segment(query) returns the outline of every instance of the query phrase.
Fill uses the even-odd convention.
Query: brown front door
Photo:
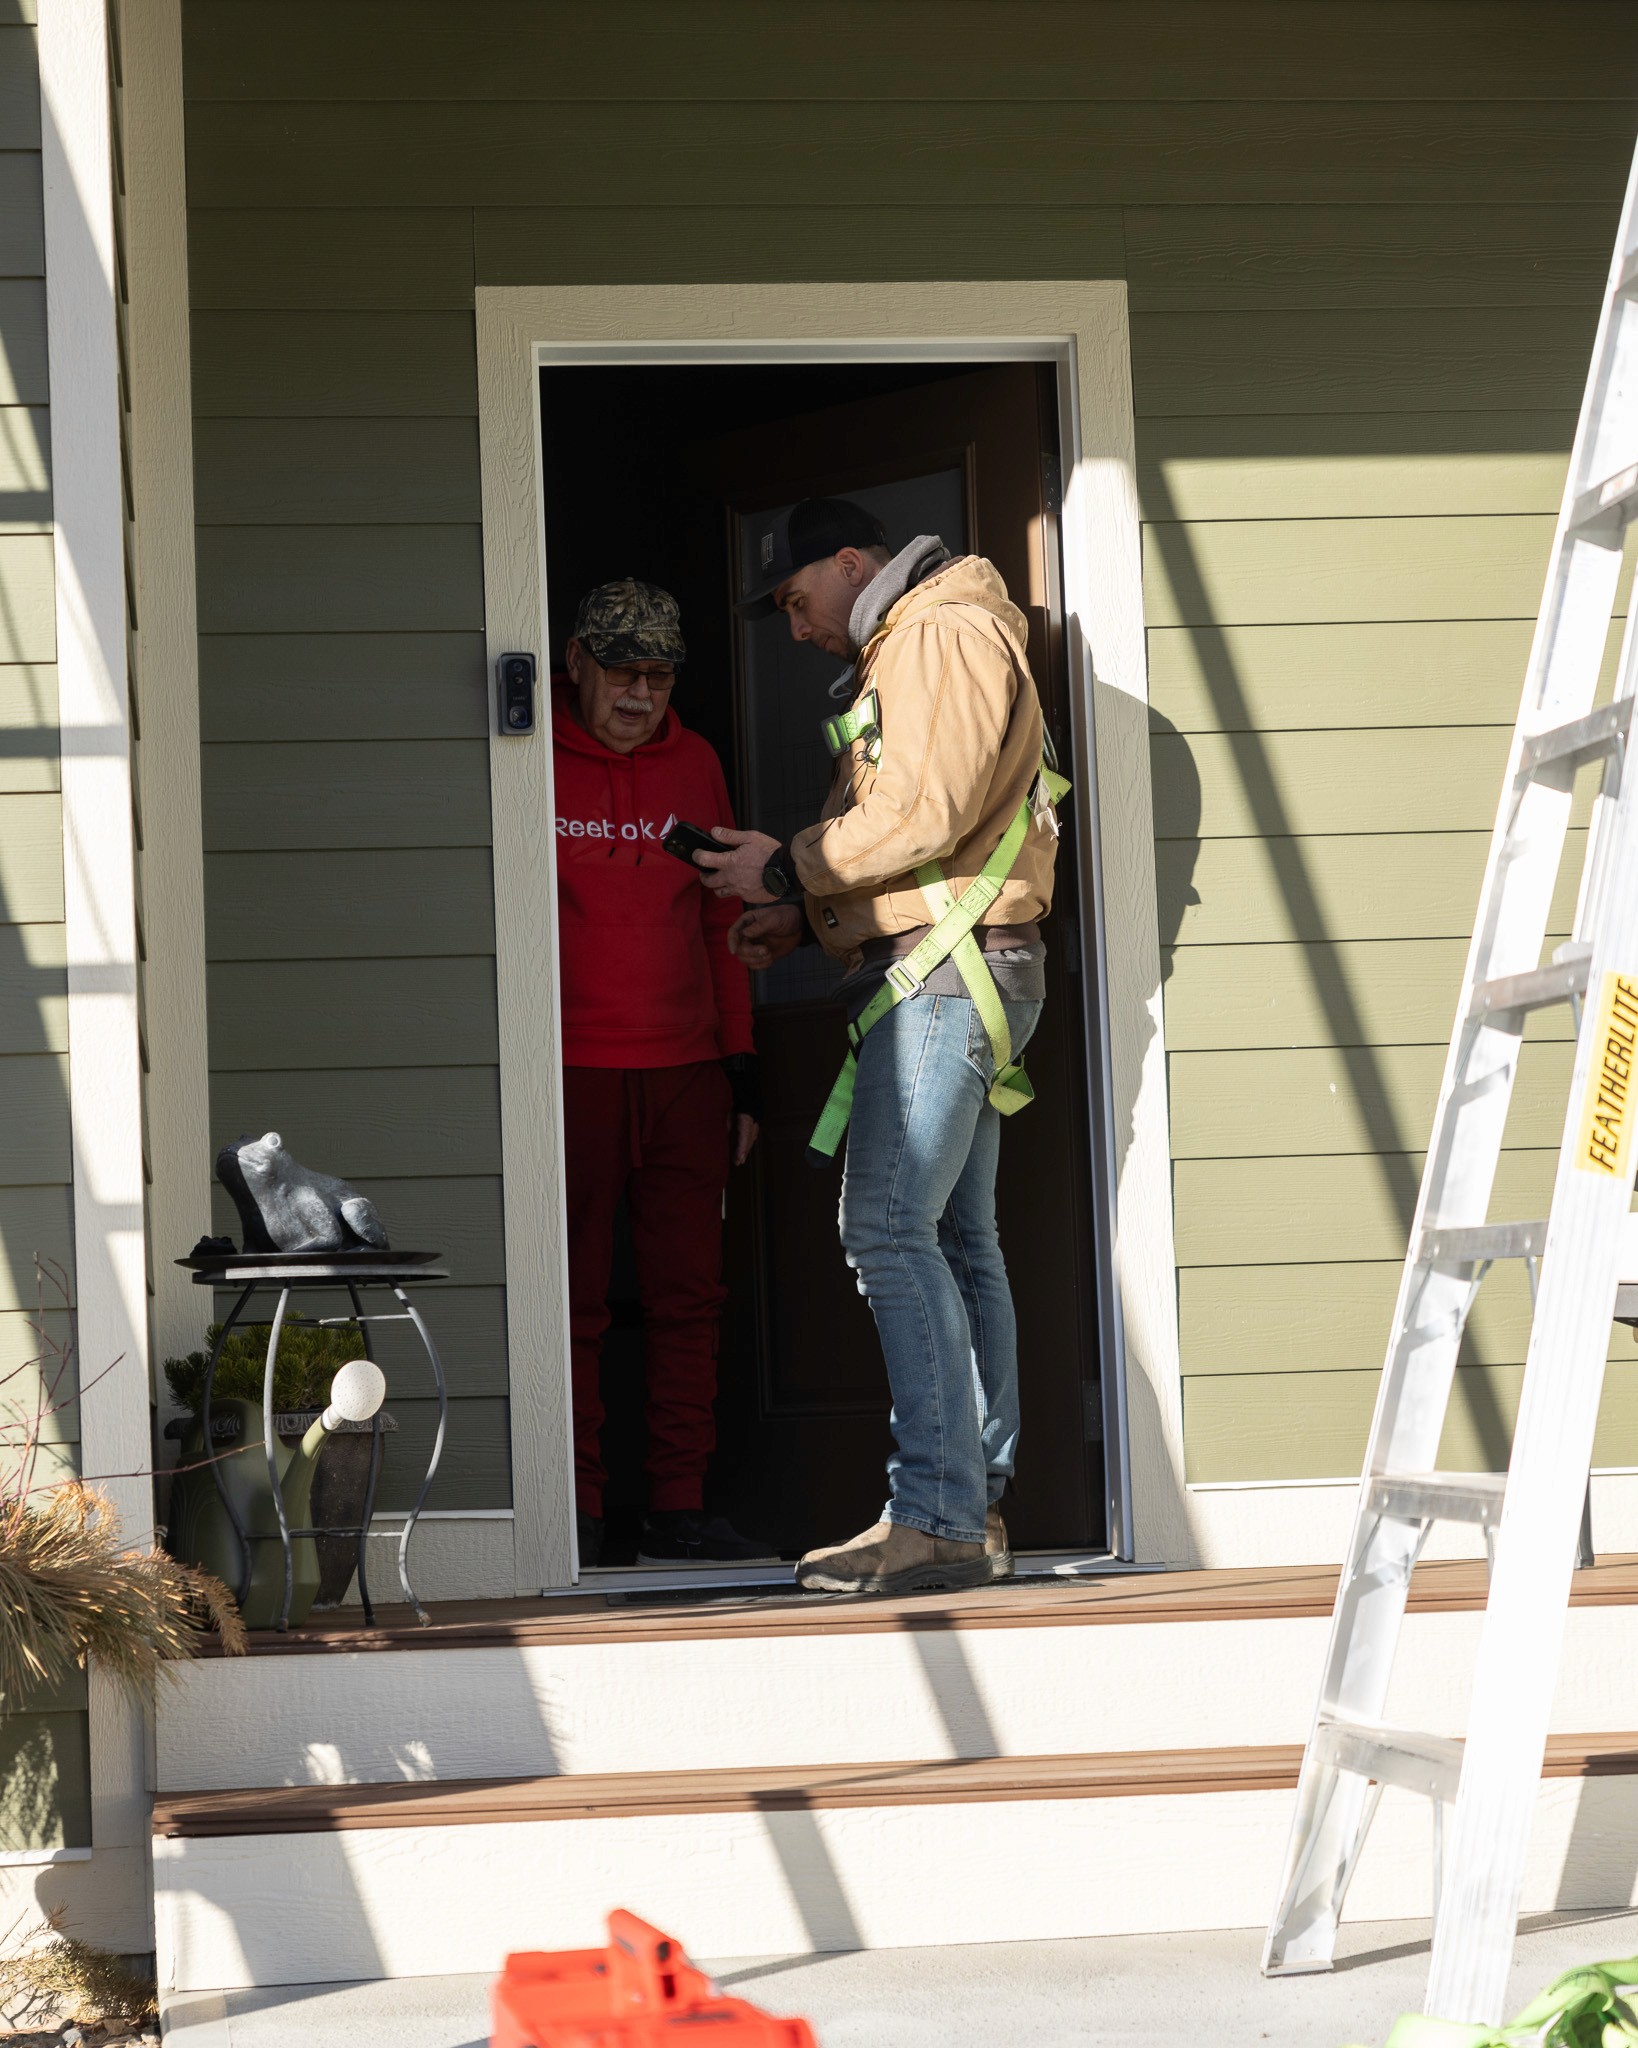
[[[888,1390],[872,1319],[838,1247],[840,1161],[816,1171],[806,1142],[846,1048],[834,987],[841,971],[810,947],[758,978],[756,1028],[768,1101],[753,1198],[729,1204],[729,1302],[721,1369],[722,1456],[746,1505],[743,1519],[789,1549],[845,1536],[875,1520],[885,1497]],[[1029,621],[1029,655],[1059,759],[1071,758],[1062,622],[1057,613],[1056,411],[1050,374],[1037,365],[1009,363],[766,424],[696,447],[696,473],[721,493],[738,588],[757,573],[754,549],[771,510],[816,493],[857,497],[879,513],[896,548],[922,532],[939,532],[954,552],[979,552],[994,562]],[[1004,1131],[999,1188],[1001,1233],[1018,1311],[1023,1425],[1018,1473],[1007,1512],[1015,1546],[1095,1546],[1105,1534],[1084,1014],[1071,798],[1048,927],[1047,1004],[1027,1057],[1038,1100]],[[743,822],[783,837],[817,817],[831,771],[819,728],[840,663],[792,643],[783,617],[739,629],[736,733]]]

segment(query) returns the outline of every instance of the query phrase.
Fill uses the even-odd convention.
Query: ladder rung
[[[1415,1792],[1446,1803],[1455,1802],[1464,1750],[1461,1740],[1375,1725],[1322,1718],[1314,1736],[1317,1758],[1340,1770]]]
[[[1414,1473],[1381,1475],[1371,1483],[1367,1497],[1371,1512],[1410,1522],[1444,1521],[1474,1524],[1482,1528],[1493,1528],[1499,1523],[1505,1492],[1505,1473]]]
[[[1562,764],[1579,766],[1612,749],[1628,733],[1634,699],[1626,695],[1566,724],[1533,734],[1522,743],[1519,776],[1538,774],[1546,767]]]
[[[1570,518],[1571,530],[1580,536],[1607,540],[1612,544],[1618,544],[1626,526],[1638,510],[1638,464],[1632,464],[1586,491],[1576,499]]]
[[[1590,953],[1542,968],[1489,981],[1475,987],[1469,1013],[1470,1020],[1506,1013],[1524,1013],[1583,995],[1589,982]]]
[[[1540,1258],[1544,1247],[1547,1225],[1545,1219],[1475,1226],[1425,1229],[1421,1238],[1420,1257],[1424,1263],[1451,1265],[1477,1264],[1512,1258]]]

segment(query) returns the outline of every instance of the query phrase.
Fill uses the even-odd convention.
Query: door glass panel
[[[833,699],[830,686],[845,670],[813,650],[794,642],[784,614],[742,624],[743,725],[746,771],[745,823],[785,841],[818,818],[831,777],[831,761],[821,734],[822,721],[850,702],[850,691]],[[954,555],[968,551],[964,471],[953,467],[889,484],[836,492],[865,506],[881,520],[895,552],[921,534],[939,534]],[[809,944],[755,977],[757,1008],[826,1001],[842,976],[842,965]],[[737,540],[739,588],[751,588],[760,577],[762,538],[788,506],[739,515]]]

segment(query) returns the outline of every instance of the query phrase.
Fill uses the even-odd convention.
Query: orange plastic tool
[[[512,1953],[493,1991],[491,2048],[680,2048],[683,2041],[698,2041],[703,2023],[715,2048],[818,2048],[805,2020],[777,2018],[743,2000],[721,1994],[706,1975],[691,1965],[678,1942],[626,1911],[615,1910],[608,1915],[609,1944],[606,1949]]]

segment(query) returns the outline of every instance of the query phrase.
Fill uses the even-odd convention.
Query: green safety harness
[[[987,1100],[1003,1115],[1013,1114],[1034,1098],[1021,1058],[1014,1062],[1004,1004],[973,931],[998,896],[1034,823],[1055,831],[1054,808],[1071,784],[1057,772],[1050,742],[1044,735],[1042,767],[977,878],[956,898],[937,859],[917,867],[914,876],[933,917],[931,928],[910,953],[890,966],[882,986],[848,1028],[850,1048],[809,1142],[811,1151],[833,1158],[850,1119],[859,1048],[868,1032],[901,1001],[920,995],[930,974],[947,959],[954,961],[987,1033],[995,1071]],[[822,722],[822,731],[833,758],[860,741],[872,766],[881,759],[882,731],[876,693],[868,690],[848,712]]]

